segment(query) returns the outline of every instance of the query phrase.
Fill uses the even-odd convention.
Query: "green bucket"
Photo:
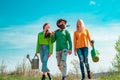
[[[99,60],[98,54],[99,55],[98,49],[97,51],[94,47],[94,43],[92,46],[91,54],[93,62],[98,62]]]

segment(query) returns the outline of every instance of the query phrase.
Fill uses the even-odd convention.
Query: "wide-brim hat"
[[[59,26],[58,24],[62,21],[64,21],[66,25],[67,21],[64,19],[59,19],[58,21],[57,19],[56,25]]]

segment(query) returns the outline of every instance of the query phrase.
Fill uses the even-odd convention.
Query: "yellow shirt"
[[[92,46],[91,41],[91,37],[89,32],[88,29],[86,29],[82,31],[75,31],[74,34],[74,50],[76,50],[78,48],[88,47],[88,41],[89,41],[91,46]]]

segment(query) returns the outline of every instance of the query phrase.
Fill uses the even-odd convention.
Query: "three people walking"
[[[51,55],[53,52],[53,43],[56,42],[56,55],[57,63],[58,67],[61,72],[62,76],[61,78],[62,80],[66,80],[67,70],[67,64],[66,62],[68,53],[70,55],[72,52],[72,44],[71,37],[69,31],[65,29],[66,27],[66,25],[67,21],[63,19],[59,19],[56,23],[56,24],[58,28],[57,30],[51,33],[50,34],[49,27],[50,29],[50,24],[46,23],[43,26],[43,31],[39,33],[38,34],[37,44],[36,51],[36,56],[39,52],[40,53],[40,57],[42,64],[42,73],[43,71],[42,79],[40,80],[45,80],[46,76],[46,74],[48,75],[49,79],[50,80],[52,80],[52,78],[49,70],[47,66],[48,59]],[[74,33],[74,43],[73,41],[74,47],[74,53],[75,57],[77,54],[80,62],[80,67],[82,76],[82,80],[86,79],[85,78],[85,77],[84,64],[87,70],[88,78],[91,79],[90,71],[90,67],[88,61],[88,41],[92,47],[93,40],[92,40],[89,32],[87,28],[86,29],[82,20],[78,20],[76,26],[76,31]]]

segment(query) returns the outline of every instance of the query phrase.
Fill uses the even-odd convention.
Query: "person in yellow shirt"
[[[76,31],[74,33],[74,53],[75,57],[77,54],[80,61],[80,66],[82,77],[82,79],[80,80],[85,80],[85,76],[84,65],[85,65],[88,76],[89,80],[90,78],[91,80],[90,69],[88,61],[88,41],[92,47],[92,43],[94,42],[91,38],[90,34],[87,28],[86,29],[82,20],[78,20],[76,26]]]

